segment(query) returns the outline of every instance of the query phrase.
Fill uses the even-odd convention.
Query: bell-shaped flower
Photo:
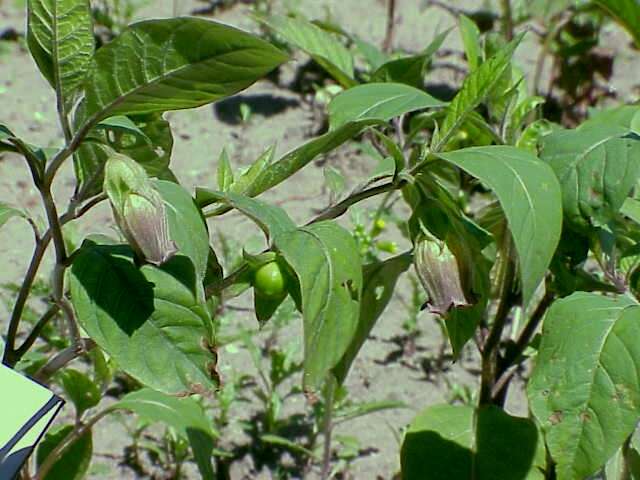
[[[171,240],[164,201],[159,193],[154,188],[144,168],[127,156],[119,154],[114,154],[106,161],[104,189],[109,198],[116,222],[125,237],[138,256],[150,263],[159,265],[170,259],[177,251],[176,244]]]
[[[453,308],[466,307],[473,305],[467,299],[464,292],[458,261],[445,242],[423,234],[415,244],[414,266],[419,279],[429,298],[427,303],[431,312],[444,316]]]

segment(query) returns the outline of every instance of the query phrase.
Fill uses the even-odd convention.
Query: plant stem
[[[74,154],[86,136],[96,123],[95,119],[91,119],[83,125],[81,129],[77,130],[68,142],[66,146],[59,151],[51,160],[45,171],[43,180],[45,185],[50,187],[57,172],[67,158]]]
[[[94,348],[95,344],[92,339],[82,338],[77,342],[60,352],[52,358],[42,367],[35,373],[34,378],[39,381],[45,382],[54,374],[59,370],[65,367],[68,363]]]
[[[332,420],[336,386],[336,380],[331,373],[327,382],[324,408],[325,407],[323,423],[323,452],[321,478],[323,480],[328,480],[329,478],[331,466],[331,454],[332,432],[333,427]]]
[[[52,289],[53,299],[63,312],[67,321],[70,335],[74,343],[78,342],[80,335],[72,308],[64,294],[64,276],[67,265],[67,254],[62,231],[62,227],[55,202],[52,195],[51,189],[49,184],[45,183],[41,189],[41,195],[49,223],[54,245],[56,261],[53,271],[52,278]]]
[[[110,413],[112,410],[106,409],[99,412],[88,420],[86,422],[77,424],[74,428],[49,454],[41,465],[37,472],[33,477],[32,480],[43,480],[55,463],[61,456],[67,448],[84,435],[100,420]]]
[[[502,15],[502,19],[503,33],[507,41],[511,41],[514,36],[514,25],[510,0],[501,0]]]
[[[52,238],[52,232],[49,228],[41,238],[37,239],[31,261],[20,288],[9,322],[5,351],[3,361],[6,365],[13,366],[26,352],[21,349],[15,350],[15,343],[19,325],[29,294],[45,253]],[[97,204],[104,200],[104,196],[96,196],[76,211],[77,205],[72,202],[69,206],[67,212],[60,217],[59,222],[61,226],[83,215]],[[39,321],[34,330],[42,328],[53,316],[45,316],[40,320],[45,322],[41,325]],[[32,337],[33,332],[31,333],[28,338]]]
[[[547,291],[532,314],[529,320],[525,325],[513,349],[505,355],[504,364],[507,368],[522,354],[528,345],[550,305],[554,302],[555,296],[552,292]]]
[[[513,304],[512,291],[513,283],[515,279],[515,267],[512,257],[513,244],[510,236],[506,236],[506,241],[501,258],[501,262],[498,278],[498,284],[500,289],[498,302],[498,306],[491,329],[483,347],[482,354],[482,361],[481,384],[479,403],[483,405],[491,403],[492,399],[492,392],[496,377],[497,364],[499,343],[510,311]]]
[[[349,207],[368,198],[400,188],[400,184],[392,182],[390,182],[363,190],[352,195],[342,201],[331,207],[330,207],[307,223],[307,225],[325,220],[334,219],[339,217],[345,213]]]
[[[554,302],[555,296],[552,292],[547,291],[523,328],[514,346],[507,350],[503,359],[498,366],[496,375],[497,379],[492,390],[492,399],[494,403],[499,401],[505,398],[511,380],[516,370],[518,360],[529,344],[550,305]]]
[[[20,320],[27,300],[51,237],[47,232],[40,241],[36,241],[36,243],[30,264],[25,275],[10,317],[6,341],[6,346],[3,359],[3,363],[9,366],[13,366],[17,360],[13,358],[17,334]]]
[[[12,354],[12,358],[15,362],[19,361],[22,357],[35,342],[46,325],[59,311],[59,307],[57,304],[53,304],[38,321],[32,330],[19,348],[16,349]]]
[[[396,0],[388,0],[386,32],[382,47],[383,51],[387,53],[391,51],[393,43],[395,31],[395,22]]]
[[[542,77],[542,74],[547,56],[551,49],[553,42],[558,34],[571,20],[573,16],[572,15],[568,15],[558,21],[552,29],[545,34],[543,44],[537,59],[533,79],[533,91],[534,95],[540,95],[540,85]],[[549,89],[547,96],[551,93]]]

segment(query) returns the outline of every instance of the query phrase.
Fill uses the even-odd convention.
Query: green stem
[[[515,266],[512,257],[513,244],[511,239],[508,235],[503,251],[498,279],[499,293],[498,306],[490,332],[484,344],[482,352],[482,363],[480,396],[479,401],[480,405],[488,404],[492,402],[492,391],[495,383],[497,370],[498,350],[501,337],[508,318],[509,313],[513,305],[512,290],[515,277]]]
[[[502,14],[502,19],[503,33],[507,41],[511,41],[514,36],[514,25],[510,0],[501,0]]]
[[[36,245],[17,297],[9,321],[9,326],[7,333],[6,347],[2,361],[5,365],[13,366],[27,352],[21,347],[17,351],[15,345],[21,318],[30,293],[48,247],[53,237],[52,230],[50,227],[41,238],[36,238]],[[76,204],[72,202],[64,215],[59,218],[57,223],[61,229],[63,225],[83,215],[103,200],[104,196],[97,196],[78,209]],[[39,321],[34,330],[41,330],[54,315],[46,315]],[[68,316],[70,307],[62,295],[62,302],[56,302],[56,308],[66,308]],[[75,320],[72,326],[72,333],[76,338]],[[31,341],[34,331],[26,339]],[[65,273],[58,271],[57,276]],[[55,282],[59,285],[59,279]]]
[[[349,207],[364,200],[377,195],[395,190],[400,188],[400,184],[395,182],[390,182],[382,185],[369,188],[354,194],[326,210],[307,223],[309,224],[316,223],[324,220],[335,219],[346,213]]]
[[[111,412],[108,408],[99,412],[88,420],[86,422],[77,424],[74,428],[49,454],[41,465],[37,472],[31,480],[42,480],[46,478],[47,474],[53,466],[60,458],[66,449],[88,432],[89,432],[96,423]]]
[[[321,478],[323,480],[328,480],[329,478],[331,466],[331,450],[333,422],[333,412],[335,397],[335,393],[337,385],[336,379],[331,373],[327,382],[325,398],[324,400],[325,406],[323,425],[323,452]]]
[[[503,359],[498,366],[496,377],[497,379],[492,390],[492,397],[493,403],[499,402],[505,398],[511,380],[518,364],[518,360],[528,346],[545,314],[548,309],[555,299],[555,295],[549,291],[547,291],[523,328],[514,346],[506,351]]]
[[[80,340],[69,347],[61,351],[51,359],[35,373],[34,378],[41,382],[46,383],[50,377],[69,363],[80,356],[88,352],[96,346],[92,339],[82,338]]]
[[[48,322],[59,312],[59,306],[56,304],[52,304],[49,308],[39,320],[22,344],[22,345],[13,352],[12,358],[15,362],[19,361],[35,342]]]
[[[395,30],[395,20],[396,0],[388,0],[387,9],[387,17],[386,32],[382,48],[385,53],[387,53],[391,51],[393,43]]]

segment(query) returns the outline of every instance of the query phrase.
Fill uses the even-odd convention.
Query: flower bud
[[[154,188],[145,170],[138,163],[126,156],[119,154],[115,154],[106,161],[104,189],[109,198],[116,222],[130,245],[139,256],[149,263],[159,265],[170,259],[177,251],[175,243],[170,239],[168,221],[163,200],[161,196]]]
[[[452,308],[465,307],[473,305],[465,297],[458,263],[455,256],[444,242],[431,237],[424,236],[416,242],[414,261],[414,266],[420,281],[429,298],[427,302],[432,312],[442,316],[448,313]]]

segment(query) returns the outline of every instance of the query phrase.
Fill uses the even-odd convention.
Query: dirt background
[[[442,339],[439,327],[426,313],[421,315],[419,325],[421,332],[413,352],[402,352],[402,324],[408,316],[405,304],[410,302],[411,291],[408,282],[403,280],[394,299],[374,330],[373,337],[363,348],[347,381],[351,394],[355,400],[397,399],[406,403],[409,408],[378,413],[340,426],[335,433],[357,436],[366,453],[352,462],[349,472],[356,479],[390,479],[399,468],[397,435],[419,410],[429,405],[449,401],[453,385],[474,387],[478,384],[474,348],[468,348],[460,360],[454,364],[447,358],[442,369],[434,369]],[[249,165],[268,144],[277,144],[277,156],[301,144],[317,133],[319,126],[316,115],[306,99],[291,91],[268,82],[260,82],[241,94],[243,99],[228,102],[221,107],[207,106],[194,110],[168,113],[175,139],[172,168],[185,187],[214,186],[217,157],[224,145],[229,149],[234,167]],[[29,142],[45,146],[60,146],[60,134],[56,121],[54,96],[21,42],[0,42],[0,121]],[[385,4],[376,0],[284,0],[275,4],[294,7],[310,18],[323,18],[328,11],[347,30],[373,43],[381,44],[385,28]],[[399,0],[395,49],[414,53],[424,48],[437,33],[455,25],[454,19],[440,9],[426,8],[421,0]],[[265,200],[281,204],[296,221],[303,221],[329,202],[321,167],[311,164],[284,184],[263,196]],[[91,468],[92,478],[137,478],[130,469],[117,465],[127,443],[126,422],[110,417],[95,429],[95,457]],[[33,243],[31,230],[22,222],[13,220],[0,231],[0,284],[19,281],[26,269]],[[26,165],[16,155],[0,156],[0,201],[12,203],[44,218],[36,190],[31,186]],[[610,87],[622,101],[637,100],[633,94],[639,56],[628,47],[630,41],[615,25],[605,28],[601,43],[615,53],[614,75]],[[347,145],[325,159],[355,184],[373,168],[373,160]],[[172,16],[174,12],[188,14],[204,3],[163,0],[151,2],[135,15],[140,18]],[[113,229],[110,213],[104,204],[72,226],[79,239],[87,232],[108,232]],[[24,32],[25,0],[0,0],[0,31],[10,27]],[[251,224],[235,214],[209,222],[213,241],[218,231],[242,241]],[[246,352],[236,348],[228,348],[221,355],[222,373],[242,371],[255,373]],[[256,25],[248,16],[250,6],[241,5],[214,16],[218,20],[249,30],[256,30]],[[519,65],[530,74],[539,48],[534,35],[529,35],[517,54]],[[72,170],[68,164],[55,185],[55,196],[63,206],[73,185]],[[267,471],[255,472],[248,460],[234,465],[231,478],[275,478]],[[452,70],[435,70],[428,79],[429,83],[459,86],[461,76]],[[527,406],[519,385],[515,385],[508,400],[508,410],[516,414],[526,414]],[[254,113],[247,124],[237,124],[233,119],[241,101],[254,102]],[[464,10],[492,6],[490,2],[465,0],[449,3]],[[444,45],[446,49],[461,50],[458,31],[452,31]],[[305,59],[301,54],[282,70],[285,81]],[[303,411],[306,405],[301,395],[287,403],[287,410]],[[235,313],[233,321],[241,325],[252,325],[254,321],[248,313]],[[293,322],[286,342],[299,337],[301,324]],[[0,330],[5,331],[8,311],[0,304]],[[240,306],[250,304],[250,297],[245,296],[234,303]],[[397,232],[391,231],[388,238],[402,242]],[[40,275],[46,280],[51,259]],[[69,418],[71,407],[67,406],[64,418]],[[230,434],[243,436],[239,430]]]

